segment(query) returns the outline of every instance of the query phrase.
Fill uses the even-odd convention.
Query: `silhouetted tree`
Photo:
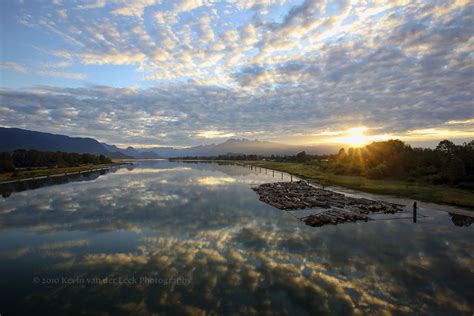
[[[303,151],[296,154],[296,161],[299,162],[305,162],[307,157],[306,158],[306,153],[307,152]]]
[[[452,157],[448,162],[445,169],[444,168],[444,173],[446,177],[450,183],[457,183],[463,179],[466,174],[465,171],[464,163],[460,158],[456,157]]]
[[[438,145],[435,150],[447,156],[452,156],[456,154],[457,150],[457,146],[452,142],[448,140],[442,140]]]
[[[12,155],[9,153],[1,153],[2,165],[8,166],[9,159],[15,168],[21,168],[54,167],[67,167],[78,166],[82,164],[101,164],[110,163],[111,159],[103,155],[97,156],[98,155],[58,152],[45,152],[34,150],[27,150],[22,149],[18,150],[15,150]],[[2,170],[7,170],[3,167],[0,172],[7,172]]]
[[[461,145],[457,145],[448,140],[441,141],[436,149],[422,148],[413,148],[399,140],[390,140],[382,142],[374,142],[362,148],[349,148],[346,152],[343,148],[335,155],[330,156],[326,169],[336,174],[359,175],[374,179],[392,178],[425,180],[434,184],[453,183],[472,183],[474,179],[474,141]]]
[[[12,172],[16,169],[15,168],[11,154],[7,152],[2,152],[4,153],[0,153],[0,173],[11,172]]]

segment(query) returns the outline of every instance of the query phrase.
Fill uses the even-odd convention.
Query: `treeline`
[[[441,141],[435,149],[423,148],[413,148],[398,139],[381,142],[374,142],[362,148],[341,149],[337,154],[329,156],[327,161],[320,156],[311,156],[300,153],[293,157],[293,161],[309,163],[317,163],[323,170],[342,175],[355,175],[362,176],[372,179],[400,179],[412,181],[422,181],[434,184],[463,184],[467,188],[471,188],[474,181],[474,140],[468,143],[457,145],[448,140]]]
[[[248,161],[265,160],[281,162],[294,162],[296,161],[301,162],[305,162],[309,160],[327,160],[330,155],[323,155],[319,156],[313,155],[306,155],[305,152],[302,152],[296,155],[273,155],[264,156],[266,155],[246,154],[238,154],[230,153],[228,154],[209,157],[210,156],[189,156],[183,157],[169,158],[170,161],[189,160],[217,160],[242,161]]]
[[[85,164],[95,164],[93,165],[111,163],[111,159],[103,155],[96,155],[85,153],[85,154],[61,152],[48,152],[33,150],[24,150],[16,150],[12,153],[8,152],[4,152],[0,153],[0,173],[11,172],[18,168],[37,168],[68,167],[74,167]]]
[[[228,153],[230,154],[208,157],[210,156],[189,156],[183,157],[169,158],[170,161],[189,160],[227,160],[234,161],[238,160],[240,161],[247,160],[252,161],[265,159],[266,157],[261,155],[249,154],[250,155],[240,154],[234,154]]]
[[[313,165],[321,170],[340,175],[350,175],[361,176],[371,179],[394,179],[435,184],[448,184],[467,189],[474,190],[474,140],[459,146],[448,140],[441,141],[435,149],[425,148],[413,148],[409,145],[399,140],[390,140],[381,142],[374,142],[361,148],[341,149],[337,154],[329,155],[309,155],[304,152],[289,156],[272,156],[229,154],[212,157],[196,157],[176,158],[180,160],[196,159],[207,160],[267,160],[281,162],[298,162]]]
[[[361,176],[371,179],[394,179],[435,184],[444,184],[455,185],[461,188],[474,189],[474,140],[459,146],[448,140],[441,141],[435,149],[425,148],[413,148],[409,145],[399,140],[389,140],[380,142],[374,142],[361,148],[341,149],[337,154],[329,155],[308,155],[304,151],[292,156],[279,156],[273,155],[269,156],[234,154],[221,155],[216,157],[188,157],[184,159],[226,160],[267,160],[281,162],[296,162],[310,164],[325,171],[340,175],[350,175]]]

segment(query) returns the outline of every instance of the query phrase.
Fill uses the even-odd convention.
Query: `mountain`
[[[108,157],[112,159],[132,159],[136,157],[129,156],[122,153],[118,151],[115,152],[111,152],[106,154],[104,154]]]
[[[6,128],[0,127],[0,151],[12,151],[16,149],[34,149],[42,151],[59,151],[98,154],[106,154],[110,152],[102,146],[97,140],[90,138],[72,137],[61,135],[39,132],[14,128]]]
[[[114,159],[125,159],[134,158],[120,152],[116,146],[107,147],[92,138],[72,137],[67,136],[41,132],[26,130],[15,128],[8,128],[0,127],[0,151],[13,151],[17,149],[35,149],[41,151],[56,151],[81,153],[102,154]]]
[[[130,146],[124,149],[119,148],[117,146],[99,142],[92,138],[71,137],[67,136],[26,130],[15,128],[6,128],[0,127],[0,151],[12,151],[16,149],[34,149],[44,151],[58,151],[83,153],[102,154],[114,159],[141,158],[162,158],[196,156],[207,157],[230,154],[254,154],[267,156],[272,155],[294,155],[299,152],[304,151],[309,154],[324,154],[337,152],[340,146],[314,146],[292,145],[284,144],[273,142],[242,139],[231,139],[219,144],[202,145],[188,148],[159,147],[151,148],[135,148]]]
[[[112,152],[121,152],[122,150],[116,146],[115,145],[111,145],[101,142],[103,143],[100,143],[107,151]]]
[[[165,158],[176,157],[197,156],[208,157],[229,154],[253,154],[269,156],[270,155],[294,155],[299,152],[304,151],[309,154],[321,154],[334,153],[338,151],[340,146],[328,145],[313,146],[295,145],[291,145],[265,141],[241,139],[231,139],[219,144],[203,145],[187,148],[158,147],[154,148],[148,148],[145,150],[153,152],[160,156]],[[136,151],[140,152],[143,150],[136,147]]]
[[[102,143],[103,146],[110,151],[113,151],[121,153],[127,156],[135,158],[147,159],[151,159],[162,158],[156,153],[151,151],[147,151],[145,150],[139,151],[134,148],[130,146],[125,149],[118,148],[117,146],[104,143]]]
[[[272,155],[294,155],[301,151],[305,151],[309,154],[323,154],[335,152],[339,149],[332,146],[323,146],[291,145],[273,142],[242,139],[230,139],[223,143],[216,145],[213,150],[220,154],[234,153],[243,154]]]

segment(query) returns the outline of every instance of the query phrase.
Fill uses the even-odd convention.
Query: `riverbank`
[[[58,176],[72,174],[82,173],[94,171],[104,170],[112,167],[126,165],[130,164],[130,162],[111,162],[113,163],[95,165],[91,164],[83,165],[75,167],[52,168],[46,169],[40,169],[22,170],[14,172],[4,173],[0,174],[0,184],[13,182],[20,181],[38,179],[50,176]]]
[[[372,193],[399,196],[421,201],[446,204],[474,209],[474,194],[468,191],[444,186],[425,185],[399,181],[385,180],[372,180],[357,176],[350,176],[336,175],[322,171],[316,166],[309,165],[302,163],[279,162],[267,161],[238,161],[239,164],[248,165],[286,172],[295,176],[321,184],[330,185],[335,185],[348,188]]]

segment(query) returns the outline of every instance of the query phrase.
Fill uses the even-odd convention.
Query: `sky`
[[[355,145],[393,138],[426,146],[446,138],[459,142],[474,139],[474,2],[466,0],[453,1],[365,0],[312,1],[256,0],[229,1],[206,0],[99,0],[81,1],[51,0],[33,1],[5,0],[0,2],[0,125],[77,136],[88,136],[111,144],[140,147],[169,146],[181,147],[222,142],[229,138],[242,138],[274,141],[291,144],[312,144],[345,143]]]

